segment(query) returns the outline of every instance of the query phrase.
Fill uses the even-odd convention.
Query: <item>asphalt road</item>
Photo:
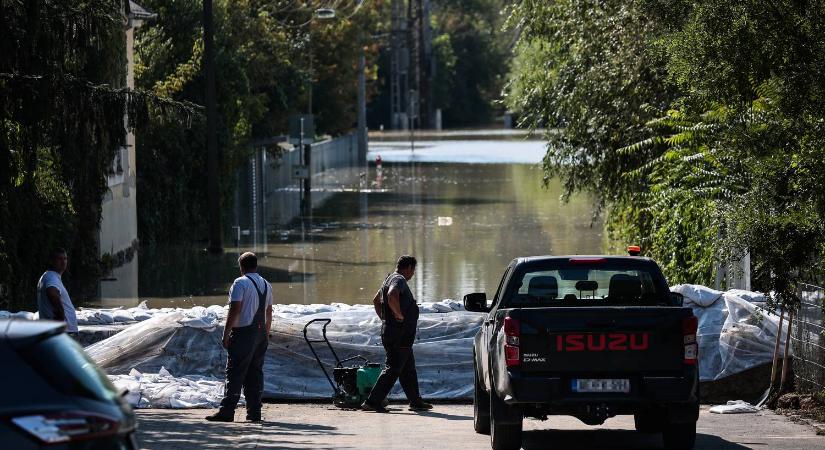
[[[474,433],[472,426],[472,405],[437,405],[432,412],[414,413],[406,410],[405,405],[392,405],[392,414],[384,414],[340,410],[331,406],[314,404],[265,404],[263,424],[242,423],[219,424],[203,421],[209,410],[140,410],[138,440],[145,449],[195,449],[262,448],[274,449],[321,448],[359,449],[370,448],[427,448],[432,449],[489,448],[489,437]],[[754,414],[724,415],[710,414],[707,407],[703,407],[697,429],[698,433],[696,449],[825,449],[825,436],[817,436],[812,427],[792,422],[783,416],[767,411]],[[646,449],[661,448],[661,438],[657,435],[643,435],[634,431],[632,416],[620,416],[611,419],[601,426],[590,427],[571,417],[551,417],[549,421],[525,420],[523,442],[523,449]],[[245,412],[241,408],[236,415],[241,420]]]

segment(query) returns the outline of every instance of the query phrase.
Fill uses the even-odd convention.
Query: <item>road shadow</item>
[[[342,434],[340,433],[326,433],[336,431],[338,427],[314,424],[304,424],[283,422],[264,420],[260,423],[264,428],[271,429],[276,429],[300,431],[313,431],[326,432],[323,434]]]
[[[137,439],[141,449],[199,449],[256,448],[279,449],[310,448],[324,448],[317,445],[320,436],[328,437],[338,435],[343,436],[348,434],[337,431],[337,427],[322,425],[283,422],[268,420],[259,423],[237,422],[231,423],[205,422],[203,418],[175,412],[155,412],[151,414],[138,414],[138,426]]]
[[[552,443],[552,448],[557,449],[659,449],[663,448],[663,442],[660,434],[647,434],[639,433],[634,430],[614,430],[594,429],[592,430],[532,430],[523,432],[522,448],[526,450],[544,449],[548,448],[548,443]],[[749,448],[739,444],[727,441],[719,436],[697,433],[695,450],[709,449],[718,450],[744,450]]]
[[[446,420],[455,421],[472,421],[473,419],[471,416],[457,415],[442,413],[434,411],[420,411],[414,413],[421,416],[431,417]]]

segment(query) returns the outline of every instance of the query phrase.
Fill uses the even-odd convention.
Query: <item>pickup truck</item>
[[[586,424],[597,425],[616,415],[633,415],[638,433],[662,433],[665,449],[689,449],[694,447],[699,411],[697,321],[690,308],[683,307],[681,294],[671,293],[658,265],[652,259],[636,256],[546,256],[514,259],[509,265],[491,302],[483,292],[464,296],[465,309],[488,314],[474,340],[474,427],[476,432],[490,435],[493,449],[521,448],[523,417],[544,419],[552,415],[573,415]]]

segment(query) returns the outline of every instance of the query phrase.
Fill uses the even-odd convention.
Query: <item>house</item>
[[[118,149],[112,164],[112,169],[107,179],[108,189],[102,203],[102,214],[99,233],[99,256],[104,265],[113,268],[101,281],[100,288],[101,303],[121,304],[138,298],[137,285],[138,267],[137,254],[138,240],[137,223],[135,134],[127,131],[125,145]],[[124,6],[127,66],[126,87],[134,89],[134,36],[135,30],[157,16],[130,0]],[[124,128],[127,119],[124,111]]]

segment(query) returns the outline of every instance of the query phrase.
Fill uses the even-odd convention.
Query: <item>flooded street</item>
[[[543,144],[536,141],[502,140],[498,141],[444,141],[421,143],[414,153],[406,149],[410,143],[372,143],[370,161],[380,154],[384,164],[380,176],[372,163],[361,186],[345,186],[314,210],[311,229],[270,230],[264,242],[252,247],[227,242],[225,255],[209,256],[194,247],[158,247],[144,249],[140,255],[138,290],[140,300],[147,300],[150,307],[224,304],[229,285],[237,275],[236,258],[240,252],[251,250],[259,254],[260,273],[273,283],[277,303],[368,303],[400,254],[413,254],[420,262],[411,286],[418,301],[437,301],[447,298],[459,299],[468,292],[494,292],[505,265],[514,257],[528,255],[601,253],[603,241],[601,223],[591,224],[592,201],[579,195],[566,204],[560,200],[560,186],[555,181],[545,190],[539,162]],[[119,305],[134,306],[138,298],[112,298],[101,301],[107,306]]]

